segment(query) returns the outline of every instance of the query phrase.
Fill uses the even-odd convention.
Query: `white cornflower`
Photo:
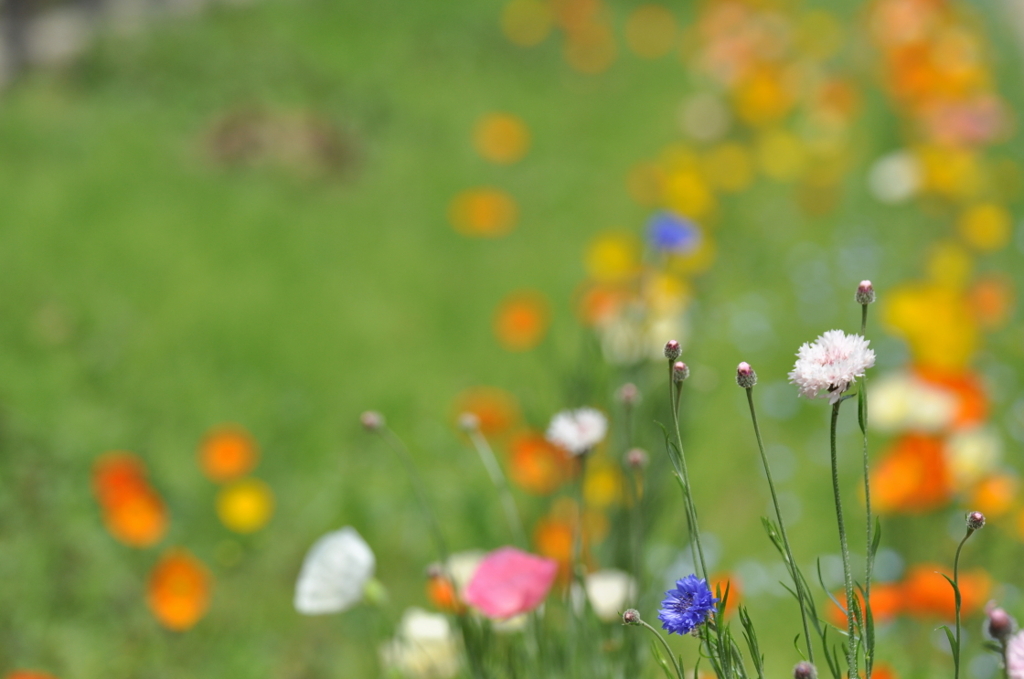
[[[1006,652],[1006,668],[1009,679],[1024,679],[1024,630],[1013,635],[1007,643]]]
[[[297,581],[294,602],[297,611],[306,615],[313,615],[337,612],[347,609],[361,600],[366,586],[373,576],[375,565],[374,553],[356,530],[350,527],[345,527],[321,537],[311,548],[305,558]]]
[[[546,433],[547,440],[575,455],[581,455],[591,450],[604,439],[607,432],[607,420],[601,412],[592,408],[581,408],[574,410],[569,410],[558,413],[553,417]]]
[[[868,348],[869,341],[856,334],[848,335],[839,329],[825,332],[812,343],[804,343],[799,350],[793,371],[789,373],[789,380],[800,387],[800,395],[810,398],[828,398],[830,403],[835,404],[856,378],[864,375],[866,369],[872,367],[875,361],[874,351]]]

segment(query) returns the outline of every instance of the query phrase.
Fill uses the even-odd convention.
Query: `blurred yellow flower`
[[[704,172],[710,184],[716,189],[728,192],[739,192],[748,188],[754,179],[754,166],[751,154],[745,146],[735,142],[726,142],[712,148],[705,156],[703,160]]]
[[[883,300],[882,315],[883,322],[895,333],[905,338],[909,345],[915,363],[928,367],[956,370],[964,368],[969,362],[977,348],[979,340],[978,328],[966,296],[946,286],[924,283],[910,283],[896,288]]]
[[[216,500],[216,512],[222,523],[231,530],[240,533],[251,533],[262,529],[272,516],[274,508],[274,495],[268,484],[256,478],[250,478],[237,481],[221,489]]]
[[[967,208],[960,216],[957,225],[959,234],[970,245],[979,251],[988,252],[998,250],[1006,246],[1010,240],[1012,229],[1012,216],[1006,208],[1000,205],[984,203]]]
[[[957,243],[951,240],[942,240],[933,245],[928,254],[926,268],[930,281],[956,289],[963,289],[968,283],[974,270],[974,259],[968,251]]]
[[[696,220],[700,220],[712,213],[717,207],[717,201],[706,180],[695,170],[681,170],[669,174],[665,179],[663,190],[663,198],[666,206],[677,213]]]
[[[603,458],[594,458],[589,462],[583,485],[584,498],[587,506],[594,509],[605,509],[619,502],[622,496],[622,473],[617,465]]]
[[[553,18],[551,10],[547,3],[536,0],[512,0],[504,6],[501,18],[501,28],[507,39],[514,44],[525,47],[536,45],[544,40],[551,31]]]
[[[796,179],[802,172],[806,164],[806,153],[803,145],[799,138],[784,129],[774,129],[762,133],[757,140],[756,154],[759,166],[762,172],[770,178],[782,182],[787,182]]]
[[[628,232],[610,232],[599,236],[588,246],[585,257],[586,271],[592,279],[603,282],[616,282],[633,276],[639,271],[641,243],[636,236]]]
[[[655,59],[666,55],[671,52],[676,42],[677,28],[675,18],[671,11],[663,6],[655,4],[644,4],[633,10],[626,21],[625,30],[626,45],[637,55],[647,59]]]
[[[453,200],[449,209],[449,218],[456,231],[466,236],[496,237],[505,235],[515,227],[518,217],[518,207],[513,198],[506,192],[496,189],[484,187],[461,192]]]

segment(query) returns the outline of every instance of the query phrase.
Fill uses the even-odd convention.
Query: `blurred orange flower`
[[[501,345],[509,351],[523,351],[533,348],[543,339],[550,322],[550,307],[545,295],[535,291],[523,290],[506,297],[499,305],[493,321],[494,332]]]
[[[891,666],[885,663],[878,663],[873,665],[872,674],[873,679],[899,679],[897,674]]]
[[[199,462],[202,472],[212,481],[222,483],[236,479],[250,472],[258,463],[259,455],[257,443],[250,433],[238,424],[223,424],[209,431],[204,438],[199,449]]]
[[[529,131],[522,119],[515,115],[503,113],[491,113],[480,119],[474,131],[474,145],[477,151],[484,159],[499,164],[509,164],[518,161],[526,154],[530,139]]]
[[[1015,296],[1013,282],[1007,275],[993,274],[980,279],[971,288],[969,292],[970,305],[980,324],[988,329],[995,329],[1003,326],[1010,318],[1014,310],[1015,302]]]
[[[428,577],[426,588],[428,598],[438,609],[457,614],[466,611],[466,606],[459,598],[455,588],[450,580],[440,573],[435,573]]]
[[[449,218],[455,230],[466,236],[493,237],[503,236],[514,228],[518,219],[518,207],[513,198],[507,193],[497,189],[484,187],[461,192],[453,200],[449,209]]]
[[[871,474],[872,504],[879,513],[897,512],[910,513],[923,513],[942,506],[950,500],[952,493],[952,484],[941,438],[918,434],[906,434],[899,438],[886,452]]]
[[[5,676],[5,679],[56,679],[56,677],[50,673],[33,670],[13,670]]]
[[[955,616],[955,599],[952,587],[940,573],[946,569],[936,564],[921,564],[911,568],[902,585],[904,609],[909,615],[920,617],[937,617],[944,620],[952,620]],[[961,610],[963,615],[969,615],[980,610],[988,598],[991,587],[991,578],[984,570],[978,569],[967,572],[961,572],[959,582],[962,600]]]
[[[954,427],[968,427],[985,422],[988,416],[989,402],[980,378],[975,374],[965,370],[946,370],[936,367],[916,366],[913,371],[925,381],[931,384],[943,387],[953,392],[957,399],[957,408],[953,423]]]
[[[480,386],[466,389],[457,396],[454,403],[454,412],[455,418],[464,413],[472,413],[478,417],[480,430],[486,436],[499,435],[508,431],[519,419],[519,408],[515,397],[507,391],[494,387]]]
[[[980,511],[990,519],[1004,515],[1012,508],[1017,495],[1018,483],[1016,478],[1004,474],[991,476],[979,482],[971,495],[970,507],[974,510]]]
[[[141,548],[148,547],[160,541],[166,532],[169,519],[167,510],[159,495],[147,482],[145,466],[138,457],[128,452],[114,451],[103,455],[97,459],[93,469],[93,491],[102,509],[104,524],[113,537],[127,545]]]
[[[576,468],[574,462],[563,449],[548,442],[542,433],[526,432],[516,436],[510,446],[511,457],[510,461],[509,474],[514,483],[528,492],[540,495],[547,495],[555,491],[572,476]]]
[[[153,569],[148,585],[147,602],[152,613],[163,626],[173,631],[184,631],[191,628],[205,615],[210,601],[212,585],[212,578],[203,563],[182,547],[167,552]]]
[[[742,590],[738,578],[734,574],[728,573],[723,573],[711,576],[709,585],[711,592],[717,596],[718,589],[720,588],[722,597],[724,597],[728,588],[728,598],[726,602],[725,614],[729,615],[737,609],[741,600]]]
[[[902,611],[903,599],[902,586],[897,583],[873,583],[871,589],[872,616],[876,624],[882,624],[895,618]],[[847,623],[847,618],[839,608],[832,603],[829,607],[830,620],[838,627],[845,627]],[[834,593],[836,600],[846,603],[844,591]],[[858,590],[855,594],[863,609],[863,596]]]

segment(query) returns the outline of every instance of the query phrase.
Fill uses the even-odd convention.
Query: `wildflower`
[[[237,479],[251,471],[258,464],[259,454],[257,443],[250,433],[239,425],[225,424],[210,430],[205,436],[200,446],[198,453],[200,467],[205,476],[214,482],[221,483]]]
[[[514,436],[509,446],[511,458],[508,472],[512,481],[524,490],[533,494],[542,495],[551,494],[572,477],[574,471],[574,463],[568,452],[562,448],[551,443],[540,433],[528,432]]]
[[[444,565],[437,563],[430,564],[427,568],[428,581],[427,588],[428,598],[440,609],[453,612],[457,612],[464,609],[465,597],[465,589],[475,573],[485,554],[479,550],[468,550],[451,554]]]
[[[800,347],[794,369],[789,375],[790,382],[799,386],[801,395],[810,398],[828,397],[831,404],[835,404],[856,378],[864,375],[866,369],[872,367],[875,361],[874,351],[868,348],[869,342],[859,335],[848,335],[840,330],[831,330],[818,337],[814,343],[805,343]]]
[[[604,415],[596,409],[590,408],[580,408],[575,410],[562,411],[553,417],[546,434],[547,440],[565,449],[574,455],[581,455],[587,453],[603,440],[607,432],[607,421]]]
[[[680,384],[688,378],[690,374],[690,370],[686,364],[682,362],[675,362],[672,367],[672,381],[677,384]]]
[[[490,553],[481,561],[465,591],[465,600],[489,618],[507,619],[534,609],[544,600],[552,586],[558,571],[558,562],[526,553],[512,547],[504,547]]]
[[[648,236],[653,249],[664,251],[682,253],[694,250],[700,242],[700,232],[693,222],[668,211],[661,211],[652,216],[648,223]]]
[[[858,304],[865,305],[873,303],[876,299],[876,295],[872,283],[868,280],[864,280],[859,285],[855,295],[855,300]]]
[[[226,527],[238,533],[253,533],[264,527],[271,517],[274,509],[274,495],[269,485],[259,479],[247,478],[233,483],[225,487],[218,493],[216,501],[216,511],[219,518]]]
[[[345,610],[361,600],[364,588],[374,574],[375,558],[373,552],[356,530],[350,527],[345,527],[321,537],[310,549],[303,562],[296,586],[294,605],[297,611],[306,615],[324,614]]]
[[[599,619],[608,622],[615,620],[623,606],[635,599],[637,594],[637,585],[635,579],[623,571],[614,569],[606,569],[587,574],[584,583],[587,598],[592,608]]]
[[[815,667],[810,663],[806,661],[801,661],[794,666],[793,675],[794,679],[817,679],[817,673]]]
[[[1008,679],[1024,679],[1024,630],[1014,635],[1007,643],[1005,660]]]
[[[395,637],[380,648],[381,662],[390,670],[409,677],[444,679],[455,676],[459,668],[459,647],[446,616],[427,612],[414,606],[404,612]]]
[[[676,340],[669,340],[664,347],[664,355],[669,361],[673,361],[681,355],[681,344]]]
[[[526,351],[538,345],[543,339],[550,324],[550,305],[542,293],[529,290],[523,290],[512,294],[500,303],[495,313],[492,323],[494,333],[501,346],[509,351],[516,352]]]
[[[713,596],[705,580],[691,574],[677,581],[675,588],[666,592],[666,597],[662,602],[658,617],[662,622],[662,627],[670,632],[682,635],[690,632],[704,622],[714,609],[718,599]]]
[[[626,453],[625,458],[626,465],[630,468],[638,471],[646,468],[649,462],[649,456],[647,452],[640,448],[633,448]]]
[[[169,513],[159,494],[148,482],[144,465],[135,455],[125,452],[112,452],[99,457],[93,469],[93,490],[103,511],[103,521],[111,535],[126,545],[141,548],[149,547],[159,542],[166,533],[169,522]]]
[[[985,629],[992,638],[1004,643],[1013,632],[1015,627],[1015,622],[1004,609],[989,604],[986,608],[987,620]]]
[[[385,421],[383,415],[375,411],[365,411],[360,416],[360,422],[367,431],[374,432],[378,431],[384,427]]]
[[[983,527],[985,524],[986,519],[984,514],[978,511],[974,511],[967,514],[966,519],[967,530],[972,533],[977,530]]]
[[[737,385],[748,390],[757,384],[757,375],[748,362],[742,362],[737,367],[736,378]]]
[[[627,609],[622,615],[622,620],[624,625],[639,625],[641,621],[640,613],[635,609]]]
[[[151,574],[147,592],[147,602],[150,609],[162,626],[175,631],[184,631],[195,625],[205,614],[210,601],[212,578],[203,564],[187,550],[176,549],[167,553],[158,563]]]

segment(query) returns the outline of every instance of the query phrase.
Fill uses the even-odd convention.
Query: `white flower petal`
[[[366,583],[372,578],[375,567],[375,560],[372,550],[354,528],[346,527],[322,536],[311,548],[305,558],[297,581],[294,602],[297,611],[307,615],[327,614],[344,610],[361,600]]]

